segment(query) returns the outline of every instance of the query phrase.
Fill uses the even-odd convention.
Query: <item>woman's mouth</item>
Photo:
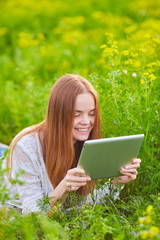
[[[76,131],[84,133],[88,131],[90,129],[88,128],[76,128]]]

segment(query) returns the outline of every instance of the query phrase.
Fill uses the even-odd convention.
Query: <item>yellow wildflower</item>
[[[18,34],[20,38],[30,39],[31,37],[31,35],[29,33],[21,32]]]
[[[159,232],[159,228],[155,226],[151,226],[150,231],[151,231],[156,234],[160,233]]]
[[[143,73],[144,76],[148,76],[150,74],[146,71],[144,72]]]
[[[139,68],[141,66],[141,62],[137,60],[137,61],[134,62],[134,66],[135,68]]]
[[[150,81],[154,81],[156,78],[157,77],[153,74],[151,74],[149,75]]]
[[[129,61],[125,61],[124,64],[126,65],[130,65],[130,62]]]
[[[127,56],[129,56],[129,51],[127,50],[123,50],[122,53],[122,55]]]
[[[138,224],[143,224],[145,220],[145,218],[143,217],[139,217],[138,221],[140,223]]]
[[[119,51],[117,49],[113,49],[113,52],[117,55],[119,55]]]
[[[153,37],[149,34],[147,33],[143,36],[147,39],[151,39]]]
[[[150,230],[148,234],[149,238],[154,238],[159,232],[159,228],[155,226],[151,226]]]
[[[142,53],[146,53],[146,49],[142,48],[141,48],[138,50]]]
[[[147,206],[146,210],[147,214],[150,214],[152,212],[153,208],[153,207],[154,206],[150,205],[148,206]]]
[[[155,62],[151,62],[148,64],[147,65],[148,68],[152,68],[152,67],[157,65],[157,63]]]
[[[30,44],[28,40],[24,38],[20,38],[19,40],[18,38],[18,43],[19,47],[23,48],[31,46],[30,45]]]
[[[147,224],[151,223],[151,218],[152,220],[151,216],[148,215],[147,217],[146,215],[145,222]]]
[[[113,41],[113,46],[115,47],[116,46],[117,47],[118,42],[117,41]]]
[[[159,68],[160,66],[160,61],[158,60],[157,59],[156,63]]]
[[[113,38],[113,33],[105,33],[106,36]]]
[[[131,54],[130,52],[131,57],[136,58],[138,55],[138,53],[131,52]]]
[[[105,44],[104,44],[99,47],[103,49],[107,47],[107,45]]]
[[[136,61],[133,59],[129,59],[123,62],[125,63],[123,64],[128,65],[134,65],[132,64]]]
[[[144,79],[141,79],[140,82],[142,84],[146,83],[145,82]],[[143,214],[143,213],[142,212],[142,214]]]
[[[113,49],[111,48],[106,47],[103,52],[103,57],[108,56],[106,55],[110,56],[108,55],[113,55]]]
[[[146,215],[146,211],[143,211],[142,214],[144,217]]]
[[[140,235],[141,239],[147,239],[148,237],[148,231],[142,231]]]

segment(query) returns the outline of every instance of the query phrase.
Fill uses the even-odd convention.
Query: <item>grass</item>
[[[106,198],[103,205],[85,206],[80,210],[73,206],[73,210],[69,213],[61,206],[56,206],[60,211],[54,210],[41,221],[41,215],[36,214],[25,216],[18,215],[14,210],[0,209],[0,222],[2,231],[0,239],[44,239],[64,239],[156,239],[160,238],[158,231],[156,227],[160,228],[159,222],[160,214],[159,196],[160,190],[160,152],[159,133],[160,121],[159,117],[160,111],[160,82],[159,73],[160,61],[159,57],[160,49],[160,19],[160,1],[104,0],[75,1],[69,0],[62,1],[40,0],[39,2],[28,0],[20,1],[8,0],[0,2],[1,15],[0,20],[0,107],[1,111],[0,118],[0,141],[8,145],[15,135],[23,128],[44,120],[50,90],[57,78],[66,73],[77,73],[87,78],[93,85],[99,93],[102,121],[102,137],[108,137],[144,133],[145,137],[139,156],[142,162],[137,179],[122,190],[120,198],[115,201]],[[6,196],[5,188],[1,185],[1,203]],[[27,229],[32,225],[31,234]],[[20,232],[20,226],[24,226]]]

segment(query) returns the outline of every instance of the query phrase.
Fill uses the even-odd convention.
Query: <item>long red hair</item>
[[[8,158],[7,165],[10,166],[12,165],[12,153],[14,148],[16,144],[24,135],[35,132],[43,133],[43,139],[40,141],[42,146],[43,156],[48,175],[51,182],[54,188],[57,186],[64,177],[69,169],[77,166],[78,159],[84,142],[77,141],[75,145],[73,142],[73,138],[72,133],[75,111],[75,103],[77,95],[82,94],[80,93],[88,92],[92,94],[95,100],[95,104],[96,108],[95,113],[95,121],[94,126],[90,134],[89,139],[97,139],[101,137],[100,130],[100,112],[99,103],[98,99],[97,94],[93,87],[87,80],[80,76],[71,74],[67,74],[59,78],[52,88],[50,95],[49,100],[46,118],[44,121],[36,125],[30,127],[20,132],[10,145],[11,153],[11,159]],[[77,192],[81,193],[85,195],[89,193],[89,186],[85,186],[80,188]],[[90,187],[92,188],[94,185],[94,181],[90,181]]]

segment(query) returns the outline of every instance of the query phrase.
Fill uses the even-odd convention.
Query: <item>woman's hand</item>
[[[76,167],[78,168],[74,168],[69,170],[68,171],[64,179],[62,180],[64,188],[66,189],[66,191],[70,192],[78,190],[79,188],[86,185],[88,181],[91,181],[91,178],[85,174],[85,172],[82,168]]]
[[[86,185],[87,183],[87,182],[91,181],[91,178],[85,174],[85,172],[82,168],[76,167],[78,168],[75,168],[68,170],[66,175],[54,190],[53,193],[48,197],[53,197],[50,202],[52,204],[53,204],[58,200],[64,200],[67,195],[67,192],[70,192],[78,190],[81,187]]]
[[[126,165],[120,169],[121,174],[122,174],[124,175],[114,179],[113,183],[116,185],[118,183],[125,184],[130,182],[136,179],[137,173],[138,175],[137,168],[140,167],[141,160],[139,159],[132,159],[131,163],[130,163]]]

